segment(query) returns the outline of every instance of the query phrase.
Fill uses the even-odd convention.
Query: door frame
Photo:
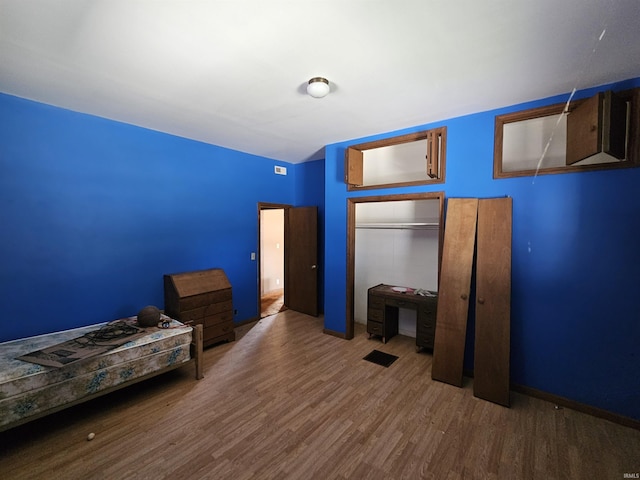
[[[367,197],[357,197],[347,198],[347,263],[346,286],[346,325],[345,338],[350,340],[354,338],[355,323],[354,316],[355,272],[355,237],[356,205],[360,203],[382,202],[412,200],[423,200],[438,199],[440,204],[439,230],[438,241],[438,278],[440,278],[440,269],[441,265],[444,233],[444,205],[445,195],[444,191],[439,191],[435,192],[429,192],[405,194],[380,195]]]

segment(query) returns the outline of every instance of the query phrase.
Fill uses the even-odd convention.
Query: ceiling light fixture
[[[327,95],[330,91],[329,82],[326,78],[320,77],[314,77],[309,80],[307,88],[307,93],[311,96],[315,98],[321,98]]]

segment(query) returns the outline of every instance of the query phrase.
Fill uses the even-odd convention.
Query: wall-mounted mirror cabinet
[[[553,173],[563,173],[596,169],[640,166],[640,88],[616,93],[611,91],[601,92],[590,98],[572,102],[565,113],[565,103],[497,116],[495,125],[494,178]]]
[[[434,129],[348,147],[345,153],[345,181],[348,185],[348,190],[392,187],[438,183],[444,183],[446,152],[446,126]]]

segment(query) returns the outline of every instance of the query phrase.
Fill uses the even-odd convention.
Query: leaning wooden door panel
[[[464,353],[475,239],[478,199],[450,198],[448,202],[445,227],[441,272],[438,293],[438,304],[432,368],[432,379],[458,386],[462,386]]]
[[[509,406],[510,371],[510,317],[512,226],[512,198],[498,198],[496,199],[483,199],[479,201],[477,227],[476,300],[474,371],[474,395],[502,405]]]

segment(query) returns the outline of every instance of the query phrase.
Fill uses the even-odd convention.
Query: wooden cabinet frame
[[[444,183],[445,179],[446,151],[446,126],[441,127],[391,138],[365,143],[348,147],[345,152],[345,182],[348,186],[348,191],[370,189]],[[427,144],[425,155],[425,173],[427,178],[414,181],[364,185],[364,175],[365,153],[368,150],[425,140]]]
[[[626,168],[640,166],[640,88],[613,93],[609,92],[600,92],[591,98],[573,101],[568,107],[568,117],[567,148],[567,165],[563,166],[509,171],[503,171],[503,128],[505,124],[560,114],[564,112],[566,104],[558,104],[496,116],[495,123],[494,152],[494,178],[504,178],[545,174],[566,173],[604,169]],[[597,163],[586,165],[576,164],[584,157],[602,150],[620,159],[623,147],[626,147],[626,159],[613,163]],[[615,102],[616,99],[621,100],[624,105],[629,104],[625,125],[620,128],[620,102]],[[623,138],[621,147],[619,138],[625,136],[621,129],[626,129],[626,146]],[[614,115],[617,109],[618,115]]]

